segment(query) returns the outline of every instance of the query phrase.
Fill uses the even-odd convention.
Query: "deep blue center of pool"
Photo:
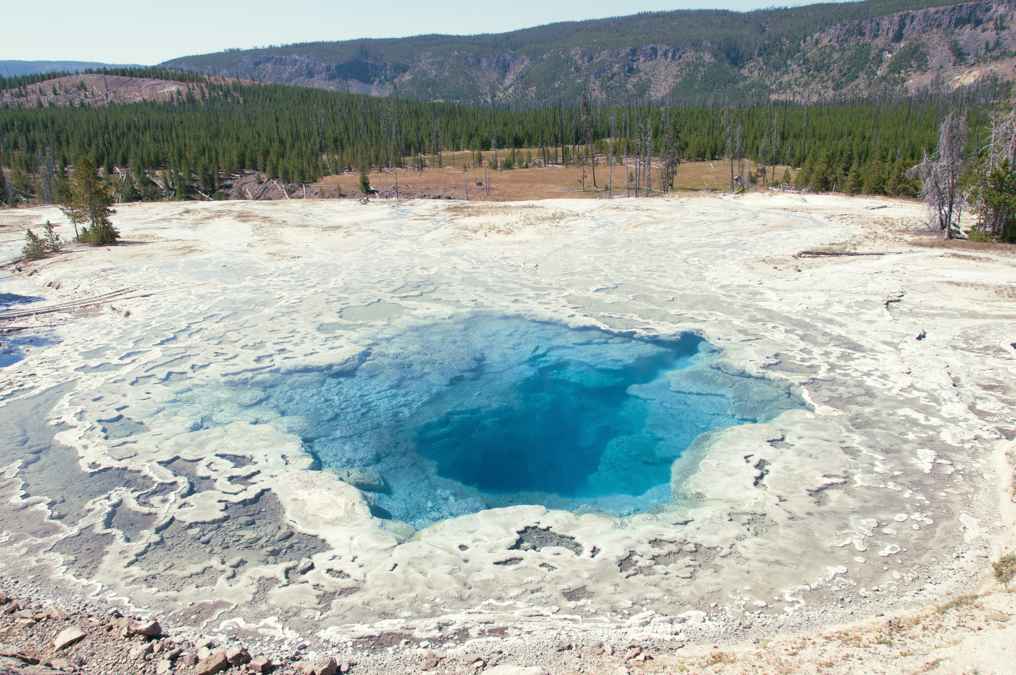
[[[362,488],[375,514],[423,526],[444,518],[494,507],[527,504],[622,515],[650,510],[671,502],[671,465],[701,433],[769,417],[799,403],[786,392],[762,380],[729,374],[713,366],[717,352],[695,334],[652,339],[508,316],[479,314],[418,327],[381,338],[355,367],[270,375],[242,383],[242,394],[255,407],[267,406],[283,416],[279,421],[297,431],[321,467]]]
[[[455,391],[439,396],[428,409],[437,411],[434,417],[427,415],[413,429],[417,452],[435,462],[438,474],[484,491],[504,495],[521,492],[543,492],[565,497],[591,498],[617,494],[637,496],[670,480],[670,467],[679,447],[703,430],[725,422],[714,408],[693,410],[667,433],[647,425],[654,399],[651,384],[696,351],[698,340],[692,338],[670,344],[639,345],[644,353],[629,362],[600,366],[594,352],[608,343],[571,344],[564,350],[535,348],[518,366],[510,389],[494,400],[484,399],[476,390],[498,387],[506,372],[480,363],[471,373],[451,383],[451,389],[469,392],[466,397]],[[540,334],[556,329],[541,326]],[[643,385],[644,391],[632,390]]]

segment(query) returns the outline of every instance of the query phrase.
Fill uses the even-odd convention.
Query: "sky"
[[[635,0],[631,3],[612,0],[452,0],[248,0],[226,4],[215,0],[132,0],[122,3],[73,0],[12,1],[13,10],[3,12],[8,28],[0,45],[0,60],[79,60],[152,65],[179,56],[240,48],[299,42],[340,40],[364,37],[396,37],[429,33],[467,34],[501,32],[558,21],[605,17],[647,11],[711,7],[739,10],[806,4],[807,0],[733,0],[725,3],[714,0]]]

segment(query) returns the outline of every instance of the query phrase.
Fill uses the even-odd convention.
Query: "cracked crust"
[[[247,216],[259,206],[240,203],[126,206],[117,225],[149,243],[44,263],[36,276],[15,279],[18,292],[37,294],[46,281],[61,281],[56,300],[128,285],[154,293],[111,310],[66,318],[54,343],[2,372],[7,392],[0,418],[19,442],[4,455],[4,558],[9,570],[123,598],[140,607],[163,607],[181,625],[281,638],[305,634],[341,645],[436,642],[461,633],[477,640],[492,625],[522,644],[552,627],[580,641],[711,640],[792,630],[926,602],[978,575],[996,530],[995,506],[982,488],[994,470],[989,448],[1012,432],[1012,307],[995,289],[1016,284],[1013,260],[997,253],[961,260],[938,249],[910,247],[904,224],[889,231],[899,255],[798,258],[794,254],[849,240],[860,249],[887,245],[869,237],[871,199],[753,195],[745,198],[536,204],[510,233],[463,238],[458,228],[473,206],[422,203],[360,206],[319,202],[274,205],[255,226]],[[722,350],[725,367],[684,373],[674,386],[692,394],[704,380],[725,382],[749,420],[758,401],[742,373],[774,379],[798,390],[812,409],[787,411],[769,423],[738,426],[703,437],[673,465],[674,504],[658,512],[621,519],[525,506],[481,512],[419,530],[374,518],[361,490],[314,468],[297,435],[304,420],[264,414],[251,399],[223,400],[199,410],[179,406],[191,386],[246,374],[320,367],[354,368],[371,342],[415,322],[440,320],[476,307],[652,335],[697,329]],[[884,202],[898,224],[924,222],[917,205]],[[77,377],[48,398],[24,395],[66,380],[70,369]]]

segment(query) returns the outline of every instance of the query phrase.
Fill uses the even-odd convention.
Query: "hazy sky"
[[[554,21],[626,14],[651,10],[714,7],[742,10],[767,6],[808,4],[801,0],[735,0],[726,3],[713,0],[636,0],[632,3],[603,0],[364,0],[249,0],[228,4],[214,0],[129,0],[125,2],[83,2],[79,0],[20,0],[3,12],[6,26],[0,48],[0,60],[11,59],[102,61],[120,63],[159,63],[177,56],[214,52],[232,47],[250,47],[322,40],[395,37],[435,33],[457,34],[494,33]]]
[[[463,34],[506,31],[556,21],[610,16],[653,10],[712,7],[743,10],[778,4],[782,6],[808,4],[800,0],[733,0],[725,3],[714,0],[636,0],[631,3],[602,0],[429,0],[248,0],[225,7],[217,0],[129,0],[125,2],[84,2],[80,0],[14,0],[3,14],[6,27],[0,46],[0,59],[75,60],[152,64],[184,55],[216,51],[231,47],[247,47],[309,41],[440,33]]]

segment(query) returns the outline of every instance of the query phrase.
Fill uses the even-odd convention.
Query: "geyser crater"
[[[687,332],[672,338],[649,338],[509,316],[473,313],[455,320],[416,326],[377,342],[356,367],[279,373],[255,377],[230,387],[241,406],[274,413],[282,424],[295,429],[321,469],[330,470],[362,490],[376,515],[423,527],[443,519],[491,508],[524,504],[623,515],[652,510],[671,503],[671,469],[674,462],[701,434],[733,425],[765,420],[801,403],[786,387],[717,367],[718,352],[701,337]]]

